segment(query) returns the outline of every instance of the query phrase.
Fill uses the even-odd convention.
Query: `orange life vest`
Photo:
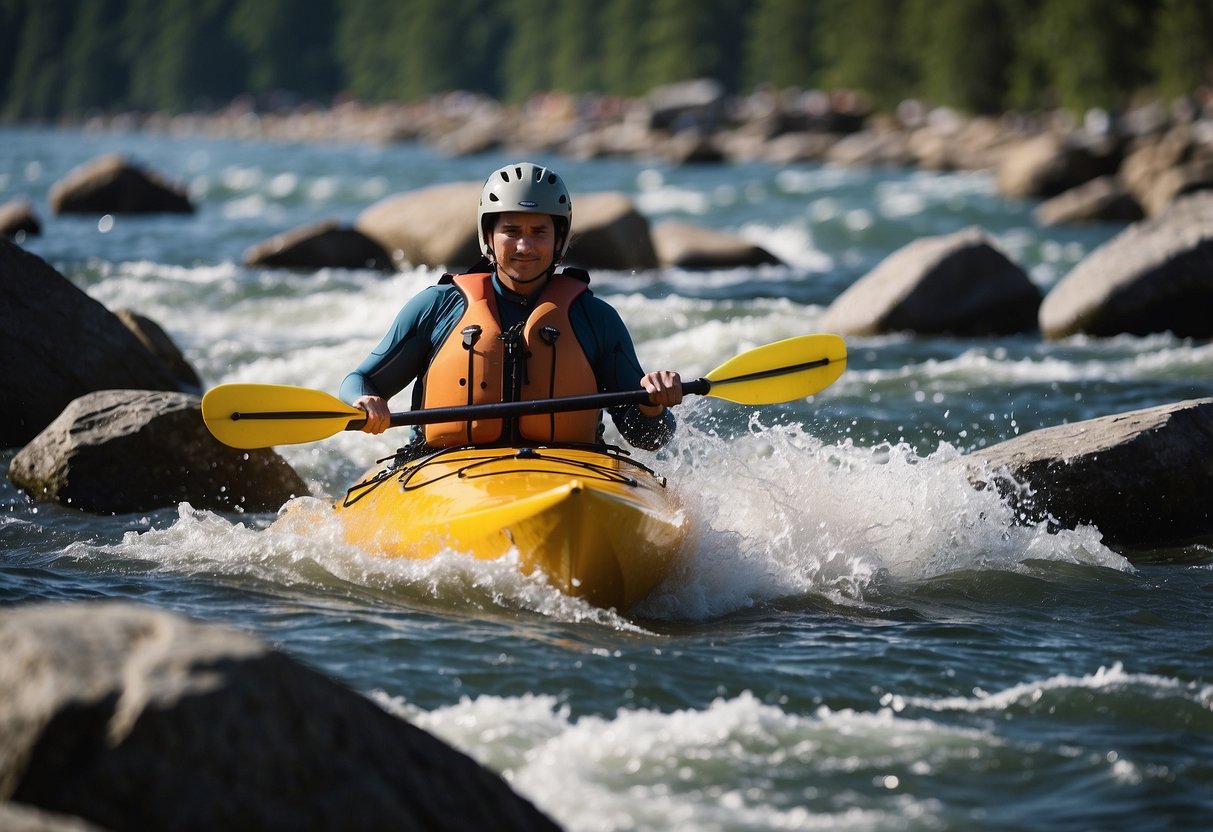
[[[424,409],[597,393],[594,372],[569,320],[569,310],[575,299],[588,289],[587,282],[563,273],[554,275],[538,298],[520,333],[504,333],[501,324],[490,273],[456,275],[452,280],[466,300],[466,310],[433,357],[422,380]],[[518,438],[535,443],[595,443],[601,411],[594,410],[520,416],[517,421]],[[433,424],[425,427],[426,443],[438,447],[465,444],[493,444],[507,439],[502,418]],[[512,395],[504,386],[514,378]]]

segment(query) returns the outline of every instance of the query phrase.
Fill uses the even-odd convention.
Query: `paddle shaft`
[[[391,427],[512,417],[526,415],[602,409],[632,404],[649,404],[649,392],[642,389],[555,398],[424,409],[391,413]],[[736,383],[784,375],[824,366],[830,363],[830,359],[823,358],[792,366],[786,366],[719,380],[715,384]],[[234,421],[254,419],[327,419],[345,415],[329,411],[304,411],[278,412],[233,412],[230,417]],[[707,395],[714,383],[705,377],[682,383],[683,395]],[[345,430],[359,430],[365,421],[355,419],[348,423]]]

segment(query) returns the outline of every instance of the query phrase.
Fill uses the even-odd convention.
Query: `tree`
[[[714,77],[728,88],[736,89],[739,81],[740,41],[738,34],[743,28],[738,3],[724,0],[709,4],[698,0],[653,0],[647,27],[644,32],[646,52],[644,65],[649,87],[673,82],[704,77]]]
[[[818,33],[818,7],[803,0],[759,0],[750,16],[745,51],[745,80],[749,85],[770,84],[780,88],[791,87],[805,88],[814,84],[822,66],[822,59],[816,44]]]
[[[651,8],[648,0],[608,0],[602,11],[603,32],[602,37],[601,74],[605,90],[624,96],[634,96],[642,94],[648,89],[639,71],[644,62],[647,51],[645,40],[640,34],[647,30]]]
[[[1006,103],[1013,46],[1010,34],[1013,30],[1006,3],[988,0],[905,0],[903,33],[909,54],[916,68],[915,75],[921,78],[921,91],[931,102],[972,112],[991,113],[1001,110]]]
[[[1206,0],[1162,0],[1156,14],[1157,24],[1151,50],[1150,61],[1156,75],[1158,91],[1165,96],[1173,97],[1191,92],[1203,85],[1213,85],[1213,5]]]
[[[504,81],[503,90],[506,99],[515,102],[521,101],[534,92],[553,88],[553,81],[551,53],[555,45],[550,18],[553,12],[553,5],[545,0],[510,0],[508,7],[509,32],[501,66]]]
[[[334,52],[336,12],[333,0],[236,0],[226,26],[231,37],[242,49],[248,69],[246,84],[248,91],[261,95],[285,91],[307,96],[330,96],[340,88]]]
[[[911,63],[907,59],[900,25],[903,0],[830,0],[822,3],[822,47],[827,66],[823,78],[825,85],[866,92],[876,106],[891,108],[913,92],[916,82]]]
[[[1100,0],[1041,0],[1026,30],[1026,36],[1020,47],[1021,59],[1037,73],[1025,83],[1021,76],[1019,99],[1023,99],[1023,89],[1048,90],[1055,95],[1057,104],[1079,114],[1092,107],[1115,108],[1148,78],[1144,57],[1150,38],[1145,7],[1154,5],[1152,0],[1122,0],[1113,4]]]
[[[69,0],[42,0],[28,3],[20,17],[21,29],[12,63],[12,72],[7,88],[6,115],[16,118],[46,119],[58,115],[65,74],[61,57],[62,46],[70,29],[73,3]]]
[[[593,0],[566,0],[555,8],[554,33],[551,58],[551,75],[553,88],[574,93],[587,92],[603,89],[600,33],[602,29],[601,19],[603,15],[601,6]]]
[[[127,66],[119,54],[121,0],[81,0],[64,50],[63,59],[65,81],[61,101],[62,110],[78,112],[94,108],[108,108],[122,101],[129,83]]]

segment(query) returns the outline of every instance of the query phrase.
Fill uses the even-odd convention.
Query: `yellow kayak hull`
[[[672,572],[687,532],[686,516],[662,479],[618,450],[556,447],[552,448],[459,448],[442,451],[416,461],[372,470],[336,507],[347,541],[381,555],[425,559],[448,549],[468,553],[479,559],[497,559],[515,550],[525,573],[540,572],[558,589],[602,607],[626,609],[645,597]]]

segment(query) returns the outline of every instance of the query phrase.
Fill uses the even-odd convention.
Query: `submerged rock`
[[[677,221],[663,221],[652,229],[652,239],[661,265],[690,269],[717,269],[779,264],[780,260],[765,249],[736,235]]]
[[[1213,338],[1213,190],[1184,197],[1158,216],[1136,223],[1090,253],[1047,294],[1039,310],[1040,329],[1047,338],[1057,339],[1080,333],[1098,336],[1111,336],[1124,333],[1138,335],[1169,331],[1180,337]]]
[[[119,154],[109,154],[90,161],[74,169],[52,186],[49,197],[52,211],[57,214],[116,214],[191,213],[195,210],[183,186],[170,181],[160,174],[132,164]]]
[[[305,269],[336,268],[393,271],[394,265],[391,257],[380,244],[356,229],[342,227],[334,220],[326,220],[297,228],[277,235],[248,249],[242,258],[248,266]]]
[[[658,267],[658,259],[651,235],[648,221],[638,210],[630,198],[619,192],[599,192],[573,196],[574,221],[572,242],[566,260],[568,264],[588,269],[602,269],[628,271],[653,269]]]
[[[0,799],[80,818],[111,830],[161,829],[360,830],[557,830],[552,822],[493,773],[431,735],[383,711],[371,701],[242,632],[125,602],[22,605],[0,610]]]
[[[1181,402],[1037,430],[971,454],[964,460],[971,481],[980,488],[995,487],[1024,520],[1065,528],[1094,524],[1110,546],[1151,547],[1213,539],[1213,419],[1213,398]]]
[[[1022,269],[1006,257],[983,230],[974,227],[953,234],[919,239],[896,251],[839,296],[826,311],[821,326],[823,330],[842,334],[865,335],[903,331],[927,334],[971,336],[1019,333],[1034,330],[1041,294]]]
[[[13,199],[0,205],[0,236],[17,239],[27,235],[40,235],[42,230],[41,225],[34,211],[32,203],[23,199]]]
[[[388,252],[397,266],[430,266],[461,270],[480,256],[475,220],[481,185],[472,181],[422,188],[385,198],[365,209],[356,219],[355,229],[375,242]]]
[[[55,502],[92,513],[109,514],[142,511],[188,502],[196,507],[215,510],[274,511],[293,496],[308,495],[308,488],[296,473],[276,452],[268,449],[244,451],[226,447],[211,436],[201,417],[201,398],[183,393],[124,390],[93,392],[73,401],[54,422],[13,457],[9,469],[9,478],[35,499]]]

